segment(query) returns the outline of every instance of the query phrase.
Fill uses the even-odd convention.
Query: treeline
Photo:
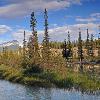
[[[95,54],[94,56],[94,51],[97,50],[98,51],[97,54],[98,59],[100,59],[100,53],[99,55],[100,49],[100,40],[99,36],[97,40],[94,40],[94,37],[92,33],[90,37],[88,31],[88,30],[87,28],[87,39],[83,41],[81,37],[81,31],[79,31],[79,37],[77,41],[75,42],[71,42],[70,39],[70,35],[68,31],[68,39],[67,40],[69,41],[64,40],[63,51],[63,56],[67,58],[71,56],[72,58],[73,56],[73,48],[77,48],[78,49],[77,52],[78,58],[83,58],[88,57],[86,58],[91,58],[90,61],[92,61],[94,57],[94,61],[96,58]],[[86,50],[86,54],[85,55],[83,54],[84,50]],[[98,36],[100,34],[99,32]],[[83,56],[85,57],[82,57]]]
[[[24,69],[28,72],[33,71],[35,73],[36,73],[40,72],[44,70],[49,71],[58,71],[64,73],[64,70],[66,70],[66,62],[65,58],[62,57],[62,55],[54,55],[53,51],[52,53],[50,49],[51,47],[49,46],[53,43],[49,41],[48,26],[48,16],[47,11],[45,8],[44,15],[44,37],[42,42],[42,46],[41,48],[39,47],[38,38],[37,33],[38,35],[37,29],[36,31],[37,24],[37,20],[36,20],[34,12],[32,12],[30,20],[30,27],[32,31],[32,35],[29,37],[29,41],[27,43],[26,38],[26,34],[24,30],[23,48],[19,48],[19,50],[15,52],[11,51],[8,50],[7,47],[4,47],[2,52],[0,54],[0,64],[4,64],[5,65],[15,67],[20,67]],[[59,47],[60,49],[60,44]],[[57,46],[56,48],[58,48]]]
[[[26,40],[26,34],[24,30],[23,48],[19,48],[19,51],[16,52],[10,51],[6,48],[8,47],[4,47],[2,52],[0,54],[0,64],[4,64],[10,66],[14,66],[21,67],[24,69],[30,69],[36,72],[43,70],[55,70],[59,69],[59,71],[64,71],[66,68],[68,64],[67,62],[71,63],[77,61],[79,61],[80,65],[80,69],[83,70],[83,64],[82,66],[83,61],[87,60],[90,62],[95,61],[96,59],[96,57],[94,55],[94,49],[97,48],[98,50],[98,56],[97,58],[99,62],[100,58],[100,38],[97,39],[99,40],[95,40],[93,39],[93,35],[92,33],[90,37],[89,35],[88,28],[87,31],[87,38],[84,42],[81,37],[81,32],[79,29],[79,36],[77,41],[75,41],[71,42],[70,38],[70,34],[68,30],[67,42],[65,38],[64,42],[60,42],[52,41],[50,43],[49,37],[50,39],[48,32],[48,14],[46,9],[45,8],[44,15],[44,37],[41,46],[41,48],[38,41],[38,31],[36,30],[37,24],[37,20],[36,20],[34,12],[32,12],[30,20],[30,27],[32,31],[32,33],[30,37],[28,43]],[[52,48],[57,49],[61,49],[62,54],[59,55],[59,52],[58,54],[54,52],[51,50]],[[77,53],[78,57],[76,59],[73,55],[74,53],[73,48],[77,47]],[[84,50],[85,48],[87,56],[83,54]]]
[[[87,28],[87,36],[86,40],[82,40],[81,35],[81,31],[79,32],[79,36],[78,40],[74,41],[71,41],[70,38],[70,34],[68,30],[67,42],[65,38],[64,42],[60,42],[52,41],[50,43],[50,48],[54,49],[58,49],[62,51],[62,48],[63,50],[63,52],[62,52],[63,56],[64,57],[68,60],[69,58],[76,59],[78,60],[80,57],[80,55],[84,57],[81,57],[85,59],[83,60],[92,61],[100,60],[100,37],[99,39],[100,32],[98,35],[98,39],[94,39],[94,38],[93,34],[90,34],[90,36]],[[74,50],[77,49],[77,51]]]
[[[79,62],[81,71],[83,71],[83,64],[82,66],[83,62],[85,64],[91,64],[92,67],[92,62],[95,62],[96,64],[96,62],[100,64],[100,39],[98,36],[98,40],[94,40],[93,37],[94,37],[92,33],[90,37],[89,38],[88,28],[87,30],[87,37],[86,41],[83,41],[81,37],[81,31],[79,31],[79,37],[77,43],[72,43],[70,40],[70,35],[68,31],[68,41],[65,40],[64,42],[63,49],[63,53],[62,51],[63,57],[64,57],[68,60],[66,61],[71,61],[71,63],[73,59],[74,61],[75,57],[73,55],[73,51],[74,53],[73,48],[75,48],[76,46],[77,50],[78,51],[74,51],[77,52],[77,56],[78,54],[77,58]],[[97,49],[98,50],[97,55],[97,56],[94,55],[94,51]],[[84,54],[84,52],[86,49],[86,54]],[[100,34],[100,33],[98,34],[99,36]]]

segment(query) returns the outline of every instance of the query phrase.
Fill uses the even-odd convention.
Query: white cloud
[[[11,34],[13,38],[13,39],[18,40],[20,45],[22,45],[23,41],[24,33],[25,30],[26,36],[26,40],[28,41],[30,34],[31,36],[31,31],[22,29],[18,29],[16,32],[12,32]]]
[[[82,35],[82,39],[86,39],[86,35],[87,35],[86,31],[87,27],[89,30],[89,34],[95,34],[93,35],[97,34],[97,32],[98,24],[90,23],[86,24],[76,24],[67,26],[66,24],[66,26],[56,27],[49,29],[49,32],[50,40],[57,41],[64,41],[62,40],[67,39],[67,32],[69,31],[71,35],[71,40],[74,41],[72,40],[77,40],[78,39],[79,29],[80,28]],[[17,29],[19,30],[14,33],[12,33],[14,39],[17,39],[20,43],[21,45],[23,41],[23,35],[24,29]],[[42,30],[38,30],[37,34],[38,32],[38,36],[40,43],[43,39],[44,34],[43,36],[44,31]],[[31,35],[31,31],[27,30],[25,30],[26,32],[26,40],[28,41],[29,36]]]
[[[93,13],[88,16],[90,17],[83,18],[79,16],[76,17],[76,21],[81,22],[90,22],[88,23],[92,22],[96,22],[96,21],[100,22],[100,13]]]
[[[80,0],[10,0],[8,1],[9,3],[10,4],[0,7],[0,16],[3,17],[11,17],[22,16],[23,14],[23,16],[28,14],[34,10],[43,10],[44,8],[51,9],[56,9],[54,10],[59,9],[61,9],[67,7],[69,7],[73,4],[80,4],[81,3]]]
[[[0,34],[3,34],[7,32],[12,30],[11,27],[10,27],[6,25],[0,25]]]
[[[100,13],[92,13],[91,16],[92,17],[100,18]]]
[[[96,35],[97,33],[97,31],[99,24],[89,23],[86,24],[80,24],[70,25],[69,28],[71,32],[72,36],[72,41],[74,39],[75,41],[78,37],[79,32],[79,28],[80,28],[82,35],[82,39],[85,40],[86,38],[87,33],[86,32],[87,27],[89,30],[89,34],[93,34]],[[96,37],[95,36],[95,38],[96,38]]]
[[[76,21],[85,22],[92,22],[98,20],[95,18],[77,18]]]
[[[87,27],[89,30],[89,34],[95,34],[93,35],[97,34],[97,29],[99,25],[97,24],[92,23],[88,23],[86,24],[77,24],[65,26],[59,27],[53,29],[49,29],[50,38],[53,40],[59,40],[57,41],[61,40],[62,41],[67,38],[67,32],[69,31],[71,35],[71,40],[74,41],[72,40],[77,40],[79,32],[79,27],[82,33],[82,39],[86,39],[86,35],[87,35],[86,31]]]

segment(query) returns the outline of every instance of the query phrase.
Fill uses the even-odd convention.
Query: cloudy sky
[[[85,39],[86,37],[86,31],[87,27],[89,30],[89,34],[94,34],[95,38],[99,37],[98,36],[99,29],[98,27],[100,24],[100,0],[0,0],[0,43],[7,41],[16,40],[17,40],[21,43],[23,39],[23,31],[26,30],[27,40],[30,34],[31,36],[30,23],[30,15],[33,10],[34,10],[37,21],[37,27],[39,39],[40,43],[41,42],[43,38],[44,26],[44,9],[47,8],[48,12],[49,20],[48,18],[49,26],[49,30],[50,40],[61,41],[62,41],[67,38],[68,29],[71,35],[71,40],[76,40],[78,36],[79,28],[81,29],[82,33],[82,38]]]

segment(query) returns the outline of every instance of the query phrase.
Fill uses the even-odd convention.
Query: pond
[[[21,85],[9,82],[4,80],[0,80],[0,100],[100,100],[100,94],[99,94],[100,92],[96,94],[91,94],[83,93],[79,91],[74,90],[76,89],[68,90],[64,89],[52,88],[46,88],[32,87]]]

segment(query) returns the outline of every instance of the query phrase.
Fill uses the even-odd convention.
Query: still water
[[[25,86],[13,83],[7,82],[9,81],[0,80],[0,100],[100,100],[100,94],[92,95],[94,94],[88,94],[84,93],[84,94],[78,91],[74,90],[69,91],[67,90],[61,89],[51,88],[47,88],[31,87]]]

